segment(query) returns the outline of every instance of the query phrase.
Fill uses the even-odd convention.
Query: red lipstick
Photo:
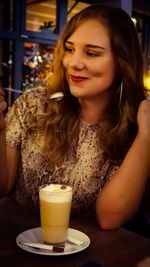
[[[74,82],[79,83],[87,80],[88,78],[81,76],[70,75],[71,80]]]

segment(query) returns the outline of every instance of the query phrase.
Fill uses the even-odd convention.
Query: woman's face
[[[65,73],[70,89],[71,94],[77,98],[86,99],[91,99],[100,97],[105,94],[108,93],[109,89],[113,82],[116,76],[116,64],[113,52],[111,48],[110,39],[107,30],[104,25],[95,19],[89,19],[78,27],[76,31],[68,38],[65,44],[65,52],[63,60],[63,64],[65,69]]]

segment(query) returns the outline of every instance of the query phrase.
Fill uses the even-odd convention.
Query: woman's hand
[[[150,142],[150,100],[145,100],[140,103],[138,111],[137,118],[138,128],[139,126],[138,135],[139,133],[141,137]]]
[[[3,111],[7,108],[7,103],[5,101],[4,97],[5,95],[3,90],[1,88],[0,90],[0,132],[4,130],[6,126],[6,123],[3,115]]]

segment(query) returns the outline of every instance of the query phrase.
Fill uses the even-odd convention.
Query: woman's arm
[[[6,109],[7,105],[5,101],[4,100],[4,94],[2,90],[0,88],[0,197],[1,197],[5,195],[10,191],[14,184],[16,179],[16,175],[18,162],[19,156],[19,151],[16,149],[11,148],[7,146],[6,145],[6,124],[5,120],[3,116],[3,111]]]
[[[125,222],[131,218],[137,211],[140,205],[145,188],[147,180],[150,175],[150,100],[145,100],[140,104],[137,119],[139,129],[138,133],[131,147],[126,155],[123,162],[117,172],[114,176],[110,181],[106,183],[103,189],[100,193],[97,199],[96,204],[96,212],[98,221],[101,228],[105,230],[109,230],[117,228],[121,226]]]

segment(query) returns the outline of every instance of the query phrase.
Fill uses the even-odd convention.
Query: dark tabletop
[[[91,241],[90,246],[83,251],[72,255],[56,256],[39,255],[24,251],[16,245],[16,236],[26,230],[40,226],[40,221],[39,216],[31,214],[29,211],[24,209],[7,197],[0,200],[0,266],[3,267],[7,266],[22,267],[29,267],[33,266],[40,267],[57,267],[61,266],[68,267],[77,267],[82,266],[89,267],[93,266],[112,267],[134,267],[138,262],[147,257],[150,256],[150,239],[141,236],[121,228],[114,231],[101,231],[94,216],[87,216],[75,218],[71,218],[70,227],[81,231],[88,235]]]

